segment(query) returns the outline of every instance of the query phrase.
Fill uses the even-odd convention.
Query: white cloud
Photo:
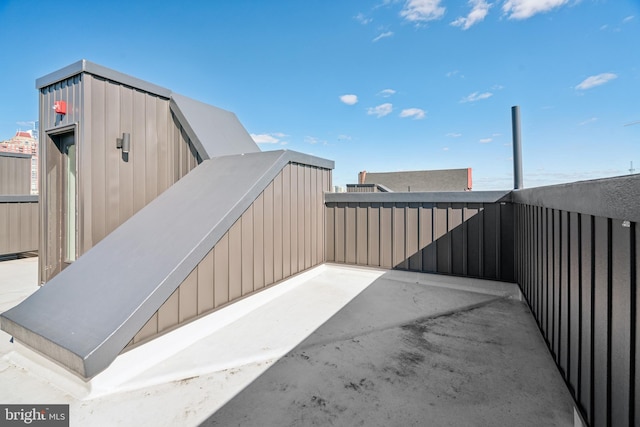
[[[602,30],[606,30],[608,27],[608,25],[604,24],[606,25],[603,25],[598,29]]]
[[[392,104],[390,103],[385,103],[375,107],[371,107],[367,109],[367,114],[370,115],[374,115],[378,117],[379,118],[383,117],[391,113],[393,109]]]
[[[23,127],[23,126],[26,127],[34,128],[35,130],[35,121],[19,121],[15,123],[18,124],[16,125]]]
[[[455,71],[451,71],[446,73],[446,77],[452,77],[458,74],[460,72],[457,70],[453,70]]]
[[[635,18],[632,14],[631,16],[628,16],[624,18],[622,22],[625,23],[627,23],[631,21]]]
[[[339,97],[340,101],[348,105],[353,105],[357,103],[358,99],[357,95],[351,94],[346,94]]]
[[[441,150],[445,151],[449,151],[449,148],[447,147],[443,147],[443,149]]]
[[[459,17],[450,24],[454,26],[462,27],[463,31],[468,29],[475,24],[484,20],[484,19],[488,13],[489,9],[492,5],[488,3],[484,0],[469,0],[469,4],[473,7],[471,11],[466,17]]]
[[[375,6],[374,5],[374,9],[379,9],[377,8],[383,7],[396,3],[400,2],[400,0],[382,0],[381,3]]]
[[[355,21],[356,19],[360,24],[364,25],[368,25],[367,24],[373,21],[373,19],[366,16],[362,13],[357,13],[359,14],[354,17]]]
[[[579,123],[580,126],[586,125],[587,124],[592,123],[598,120],[596,117],[592,117],[588,119]]]
[[[474,92],[461,100],[460,102],[462,103],[480,101],[478,100],[486,99],[494,95],[490,92],[478,93],[480,92]]]
[[[567,4],[570,0],[507,0],[502,7],[504,13],[507,14],[509,19],[527,19],[539,13],[544,13]]]
[[[387,38],[393,36],[394,33],[392,31],[388,31],[380,34],[372,40],[372,42],[376,42],[380,40],[380,39]]]
[[[618,77],[613,73],[602,73],[600,74],[588,77],[576,86],[576,89],[585,90],[604,84]]]
[[[418,108],[411,108],[407,109],[401,110],[400,117],[406,118],[404,117],[411,117],[415,120],[420,120],[425,118],[427,113],[423,110]]]
[[[352,137],[348,135],[340,134],[342,135],[338,135],[337,139],[340,141],[348,141],[352,140]]]
[[[484,139],[480,139],[479,142],[485,144],[493,141],[493,139],[491,138],[482,138]]]
[[[251,133],[250,135],[254,141],[258,144],[278,144],[285,145],[288,143],[280,139],[289,135],[282,133],[275,133],[255,134]]]
[[[461,137],[463,135],[460,133],[450,132],[452,133],[448,133],[444,136],[455,138]]]
[[[305,136],[304,138],[304,142],[314,145],[320,143],[324,144],[322,145],[327,145],[327,141],[319,139],[319,138],[311,136]]]
[[[396,92],[395,90],[391,89],[385,89],[381,91],[377,94],[379,95],[386,98],[391,96],[395,94]]]
[[[403,8],[399,14],[408,21],[417,23],[426,22],[439,19],[444,15],[446,9],[440,5],[440,0],[407,0]]]

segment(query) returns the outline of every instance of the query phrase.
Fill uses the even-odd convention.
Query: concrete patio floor
[[[540,426],[569,426],[574,424],[573,401],[515,284],[424,274],[326,264],[243,300],[121,355],[110,367],[87,384],[8,340],[9,336],[0,332],[0,403],[69,403],[71,426],[198,426],[305,426],[309,425],[364,426]],[[0,312],[10,308],[37,289],[37,258],[0,262]]]

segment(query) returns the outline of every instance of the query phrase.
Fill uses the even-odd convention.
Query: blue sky
[[[83,58],[234,112],[264,150],[287,148],[335,160],[334,185],[357,182],[357,172],[459,168],[473,167],[474,190],[509,189],[512,185],[511,105],[521,106],[524,180],[525,187],[627,174],[632,160],[640,173],[640,124],[624,126],[640,120],[640,0],[449,0],[169,1],[111,1],[107,2],[12,0],[0,0],[0,40],[2,99],[0,106],[0,139],[6,139],[38,118],[35,79]]]

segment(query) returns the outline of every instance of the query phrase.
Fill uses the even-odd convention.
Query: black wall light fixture
[[[121,149],[123,158],[124,161],[128,161],[128,157],[130,150],[131,142],[130,133],[123,133],[123,134],[122,138],[117,138],[116,143],[116,148]]]
[[[130,134],[128,133],[123,133],[122,144],[122,151],[124,154],[128,154],[130,151]]]

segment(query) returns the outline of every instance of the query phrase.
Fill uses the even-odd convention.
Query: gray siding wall
[[[23,197],[17,196],[11,201],[4,200],[0,196],[0,256],[5,255],[36,251],[38,250],[38,205],[37,196],[27,196]]]
[[[11,153],[6,153],[0,152],[0,195],[28,195],[31,191],[31,155],[18,155]]]
[[[367,172],[365,178],[365,184],[381,184],[393,191],[400,192],[457,191],[465,191],[469,189],[470,169],[452,169],[450,170],[416,171],[396,172]]]
[[[133,339],[128,346],[147,341],[158,335],[246,296],[265,288],[325,261],[324,240],[325,233],[324,202],[323,193],[331,188],[331,170],[297,164],[288,164],[265,189],[204,258]]]
[[[430,203],[393,201],[389,202],[326,202],[327,218],[326,261],[387,268],[468,276],[509,281],[514,281],[513,249],[513,206],[509,203]]]
[[[627,178],[589,182],[514,192],[516,237],[517,279],[560,371],[587,421],[593,426],[617,426],[640,425],[640,383],[638,364],[640,358],[638,332],[638,293],[640,254],[638,244],[640,240],[638,198],[640,191],[640,178]]]
[[[192,169],[201,161],[186,134],[171,112],[168,99],[89,74],[85,73],[41,89],[40,97],[41,155],[41,165],[46,168],[48,157],[55,155],[56,145],[46,131],[76,123],[78,205],[78,257],[84,253]],[[41,173],[42,205],[42,247],[48,249],[40,254],[40,281],[45,282],[61,270],[59,244],[55,239],[58,221],[51,215],[58,196],[53,189],[52,176],[45,171]],[[116,139],[126,132],[131,134],[131,150],[126,162],[120,150],[116,148]],[[65,100],[67,104],[67,116],[56,116],[51,107],[56,100]]]

